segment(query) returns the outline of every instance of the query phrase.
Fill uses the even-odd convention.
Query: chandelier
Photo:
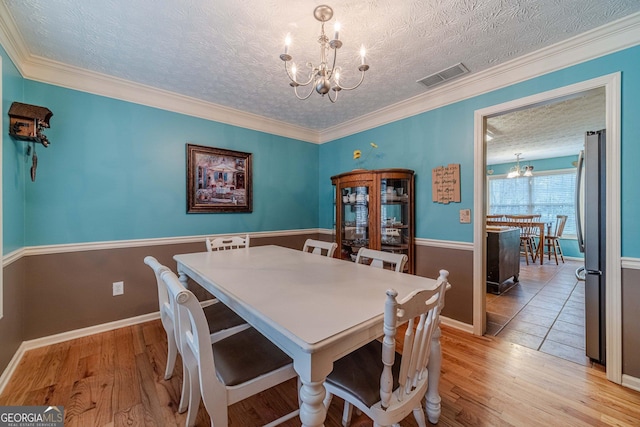
[[[297,99],[304,100],[309,98],[314,90],[322,96],[327,95],[331,102],[336,103],[340,90],[352,90],[357,88],[363,81],[365,73],[369,68],[366,61],[364,45],[360,49],[361,64],[357,69],[362,73],[359,82],[353,87],[344,87],[340,80],[341,67],[336,66],[337,50],[343,46],[339,38],[340,25],[337,21],[334,26],[334,35],[331,41],[325,34],[324,24],[333,17],[333,9],[327,5],[320,5],[315,8],[314,17],[321,22],[321,31],[318,41],[320,45],[320,63],[314,66],[310,61],[306,65],[310,72],[302,78],[307,80],[298,80],[297,74],[298,70],[296,64],[292,62],[292,57],[288,52],[291,40],[288,34],[285,41],[284,53],[279,56],[284,63],[286,72]],[[298,87],[311,85],[311,88],[307,94],[302,96],[298,92]],[[333,58],[330,60],[330,50],[333,50]]]
[[[525,166],[521,169],[519,162],[521,153],[515,153],[516,158],[517,158],[516,162],[516,166],[512,167],[508,173],[506,178],[516,178],[522,176],[528,177],[532,176],[533,166]]]

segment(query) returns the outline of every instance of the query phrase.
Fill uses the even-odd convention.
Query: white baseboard
[[[629,375],[623,374],[622,377],[622,382],[621,384],[626,387],[638,391],[640,391],[640,378],[633,377]]]
[[[461,322],[460,321],[443,316],[440,316],[441,323],[446,326],[466,332],[473,334],[473,325]]]
[[[3,392],[6,385],[16,369],[23,356],[25,352],[25,341],[19,347],[0,377],[0,395]]]
[[[0,376],[0,394],[2,393],[6,385],[16,369],[25,353],[29,350],[95,334],[150,321],[155,320],[160,318],[159,312],[155,312],[93,326],[70,331],[22,342],[6,368]]]

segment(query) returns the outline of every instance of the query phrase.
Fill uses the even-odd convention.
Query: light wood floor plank
[[[443,326],[442,342],[443,356],[441,384],[442,410],[439,426],[640,426],[640,394],[607,381],[605,371],[597,365],[583,366],[494,337],[478,337]],[[0,405],[65,405],[66,426],[91,426],[108,427],[131,426],[183,426],[187,415],[177,413],[183,367],[179,357],[172,378],[166,382],[163,378],[166,359],[166,336],[158,320],[30,351],[26,353],[0,398]],[[249,427],[261,425],[289,412],[297,407],[296,380],[291,381],[234,405],[229,410],[230,426]],[[326,427],[340,427],[343,402],[335,397],[326,420]],[[199,406],[197,426],[208,426],[210,421],[203,406]],[[361,416],[354,419],[353,427],[371,426],[371,421]],[[417,427],[414,418],[410,416],[401,423],[405,427]],[[284,427],[300,426],[298,419],[285,422]]]

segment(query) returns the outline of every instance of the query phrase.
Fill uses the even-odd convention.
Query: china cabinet
[[[404,272],[413,274],[415,270],[414,243],[415,224],[414,213],[414,172],[406,169],[383,169],[379,170],[356,170],[331,177],[335,196],[335,229],[337,246],[336,257],[354,261],[360,246],[388,252],[406,254],[409,258]]]

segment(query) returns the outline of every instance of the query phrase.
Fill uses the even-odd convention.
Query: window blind
[[[575,212],[575,200],[576,172],[574,168],[565,170],[536,172],[532,177],[507,178],[503,176],[489,177],[488,192],[489,203],[488,210],[489,214],[541,214],[540,222],[551,223],[554,228],[557,215],[567,215],[568,217],[563,236],[576,234]]]

